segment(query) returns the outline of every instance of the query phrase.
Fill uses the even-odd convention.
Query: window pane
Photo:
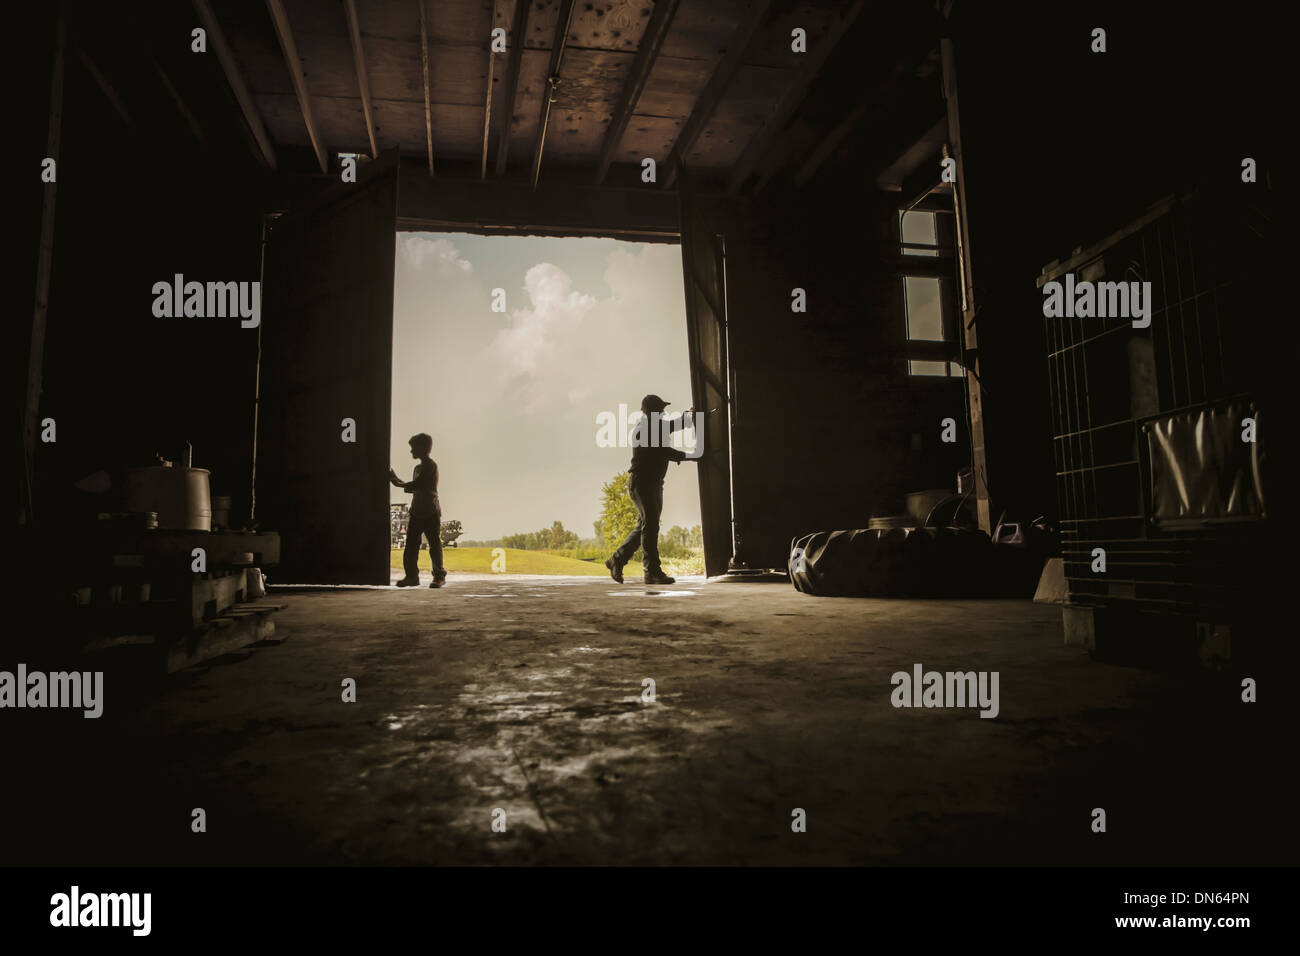
[[[936,225],[936,214],[932,212],[912,211],[900,214],[900,233],[902,242],[907,245],[937,246]],[[910,248],[904,248],[903,253],[907,255],[915,255],[938,256],[937,248],[933,250]]]
[[[946,377],[948,363],[941,361],[908,360],[908,375],[921,376],[931,376]]]
[[[908,336],[909,340],[944,341],[940,289],[940,280],[937,278],[904,276]]]

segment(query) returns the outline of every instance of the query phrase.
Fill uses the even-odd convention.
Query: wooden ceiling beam
[[[865,123],[869,128],[887,115],[895,93],[907,74],[906,65],[901,61],[894,64],[885,81],[874,91],[870,102],[864,101],[836,125],[816,146],[794,172],[793,181],[796,189],[802,189],[818,172],[855,130]]]
[[[507,164],[508,150],[520,72],[520,67],[525,41],[525,33],[527,16],[530,0],[517,0],[511,31],[508,38],[509,56],[505,81],[501,117],[498,124],[500,128],[495,165],[495,173],[498,178],[504,175]]]
[[[49,294],[52,269],[57,187],[57,179],[42,185],[41,221],[36,262],[33,317],[30,330],[22,440],[23,444],[22,480],[19,525],[26,526],[35,523],[33,473],[40,407],[43,390],[43,375],[48,318]],[[61,159],[60,148],[64,107],[66,24],[64,4],[60,1],[55,12],[47,142],[45,157],[57,161]]]
[[[486,179],[490,136],[494,76],[496,55],[492,48],[493,41],[491,36],[492,26],[495,22],[500,0],[495,0],[491,5],[489,28],[487,42],[488,53],[486,90],[484,102],[484,112],[481,151],[480,172],[480,180]]]
[[[378,157],[376,141],[371,95],[355,0],[344,0],[345,12],[353,54],[354,63],[372,160]]]
[[[116,90],[79,43],[74,39],[72,45],[75,54],[99,89],[109,103],[122,120],[128,129],[135,130],[136,124],[121,99]]]
[[[863,103],[858,106],[824,137],[795,172],[794,179],[796,188],[801,188],[811,179],[824,163],[840,146],[866,114],[868,109],[867,104]]]
[[[804,102],[813,83],[840,42],[859,17],[865,5],[865,0],[854,0],[838,24],[816,44],[814,52],[802,55],[804,62],[794,82],[786,88],[763,125],[742,153],[733,169],[728,187],[728,194],[736,195],[753,171],[757,161],[769,151],[796,111]]]
[[[243,117],[245,128],[252,142],[254,153],[259,162],[271,169],[275,169],[277,164],[274,150],[258,111],[223,32],[211,8],[209,0],[192,0],[194,8],[207,35],[209,45],[217,57]]]
[[[165,90],[186,122],[192,134],[201,147],[206,147],[207,139],[202,128],[193,112],[189,109],[188,105],[157,60],[151,58],[151,63],[154,70]]]
[[[945,114],[921,134],[877,173],[875,180],[875,188],[885,191],[907,188],[909,178],[924,163],[934,161],[931,178],[937,183],[940,172],[936,158],[940,155],[948,135],[948,122]]]
[[[282,0],[267,0],[267,6],[281,47],[311,144],[318,160],[322,173],[328,173],[329,168],[326,152],[314,120],[305,75]]]
[[[575,0],[562,0],[554,34],[547,76],[547,87],[544,91],[531,167],[530,181],[535,188],[539,178],[540,168],[550,116],[560,78],[560,71],[574,8]]]
[[[664,187],[669,188],[675,183],[678,165],[684,166],[686,158],[708,124],[740,67],[747,49],[771,5],[772,0],[755,0],[733,34],[726,53],[719,62],[678,135],[669,158],[667,174],[664,178]]]
[[[430,176],[434,176],[434,162],[432,132],[431,96],[430,79],[430,60],[428,36],[428,29],[425,5],[425,0],[416,0],[419,9],[420,39],[422,57],[423,81],[428,171]]]
[[[644,33],[607,129],[594,177],[594,183],[599,186],[605,179],[617,148],[626,130],[633,112],[650,74],[679,4],[680,0],[656,0],[652,15]]]

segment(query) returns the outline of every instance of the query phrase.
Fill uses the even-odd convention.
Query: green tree
[[[525,550],[539,550],[542,546],[538,539],[539,532],[525,532],[503,536],[502,542],[504,547],[512,549]]]
[[[660,535],[660,555],[667,558],[685,557],[690,553],[686,543],[688,532],[679,526],[674,526]]]
[[[623,471],[603,485],[601,515],[599,524],[600,536],[608,547],[616,546],[624,540],[636,526],[638,518],[635,506],[629,496],[629,474]]]
[[[578,535],[574,532],[569,531],[564,528],[562,522],[557,520],[553,522],[552,527],[548,533],[549,537],[548,548],[553,549],[563,549],[570,548],[576,545],[578,540]]]

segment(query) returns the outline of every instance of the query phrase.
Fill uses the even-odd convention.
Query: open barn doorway
[[[722,236],[682,195],[680,232],[626,230],[561,221],[541,229],[504,223],[490,229],[469,225],[494,197],[458,208],[443,220],[398,215],[396,154],[365,164],[355,184],[337,185],[269,224],[265,247],[266,322],[260,342],[256,495],[258,520],[283,532],[281,580],[294,583],[389,584],[399,524],[389,469],[411,476],[408,437],[473,423],[444,454],[443,517],[462,523],[457,545],[552,529],[557,521],[596,547],[611,546],[595,530],[598,517],[572,504],[553,515],[521,511],[519,501],[544,505],[547,486],[559,502],[592,477],[574,477],[575,462],[599,460],[604,481],[589,491],[598,505],[603,484],[627,469],[631,449],[597,445],[597,415],[636,411],[642,396],[655,392],[670,401],[669,413],[695,408],[705,415],[701,458],[670,473],[663,531],[679,527],[682,548],[702,551],[706,574],[724,572],[733,554],[730,470],[730,399]],[[401,303],[402,321],[428,340],[394,338],[399,269],[422,292]],[[473,495],[458,492],[459,461],[478,463]],[[540,443],[547,422],[563,410],[568,437]],[[429,181],[401,175],[408,203]],[[468,524],[460,500],[480,499]],[[534,478],[516,488],[502,483],[517,476]],[[486,410],[498,418],[495,426],[478,421]],[[592,314],[571,327],[573,310]],[[470,284],[449,297],[453,279]],[[467,389],[496,389],[471,400]],[[467,375],[459,394],[448,385]],[[572,205],[553,203],[566,216]]]
[[[666,413],[679,416],[693,405],[680,247],[670,243],[627,242],[610,238],[482,235],[446,232],[398,232],[394,274],[391,451],[400,478],[412,481],[411,436],[429,434],[437,468],[444,566],[454,580],[460,574],[606,575],[603,562],[626,535],[636,516],[625,491],[630,454],[625,438],[644,395],[654,392],[671,403]],[[670,467],[665,480],[659,551],[668,574],[684,575],[705,573],[696,464],[690,460]],[[413,493],[394,486],[390,495],[391,574],[402,578]],[[434,561],[425,539],[418,557],[421,584],[431,583]],[[626,573],[640,576],[639,556]]]

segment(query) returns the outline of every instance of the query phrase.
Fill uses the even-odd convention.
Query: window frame
[[[907,378],[941,381],[955,379],[965,381],[966,370],[960,365],[960,321],[955,299],[955,277],[951,274],[955,268],[955,218],[947,204],[932,198],[914,204],[910,207],[899,207],[893,220],[893,234],[899,266],[900,298],[902,305],[902,329],[906,346]],[[907,288],[909,279],[933,279],[937,280],[942,339],[917,339],[912,337]],[[905,216],[917,213],[933,216],[935,244],[903,241],[903,224]],[[943,374],[914,371],[914,363],[943,362],[946,369]]]

